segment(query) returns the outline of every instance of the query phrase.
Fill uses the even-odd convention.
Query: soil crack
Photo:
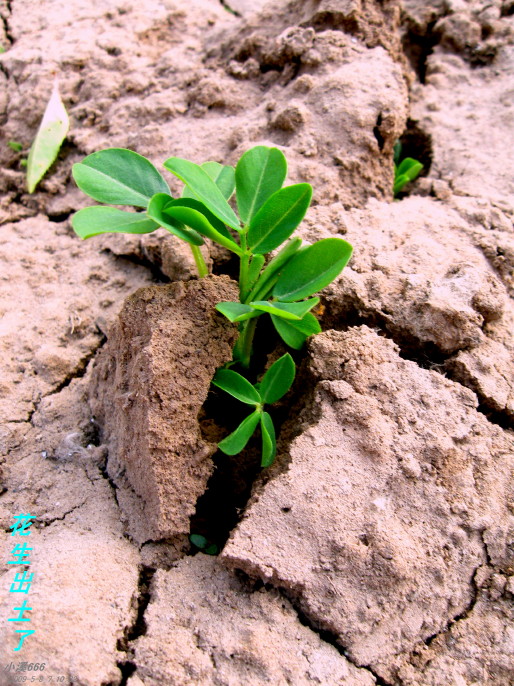
[[[149,271],[154,281],[160,284],[170,283],[169,277],[162,271],[161,267],[145,255],[139,256],[133,253],[128,253],[122,254],[114,252],[108,248],[104,248],[103,252],[112,256],[114,260],[124,260],[132,264],[143,267]],[[55,220],[49,217],[50,221],[62,221],[60,220]]]
[[[395,686],[392,683],[385,680],[381,677],[368,665],[360,665],[352,659],[347,650],[339,642],[336,634],[328,630],[319,628],[306,614],[300,607],[297,599],[285,590],[287,589],[271,587],[275,590],[278,590],[281,595],[289,601],[293,608],[297,616],[300,623],[318,636],[325,643],[336,649],[338,653],[351,663],[354,667],[368,671],[376,681],[377,686]],[[268,591],[268,586],[264,586]]]
[[[229,3],[224,0],[220,0],[220,3],[223,8],[228,12],[233,15],[239,18],[243,17],[242,16],[241,13],[231,7]]]
[[[493,569],[493,565],[487,549],[487,545],[484,539],[484,529],[481,533],[481,539],[484,556],[484,561],[474,569],[470,582],[470,587],[472,592],[472,596],[466,608],[449,620],[443,629],[424,640],[425,645],[430,646],[432,642],[440,636],[447,634],[457,622],[467,619],[472,612],[479,598],[481,589],[476,580],[478,571],[485,565]]]
[[[43,521],[40,519],[37,520],[38,524],[36,526],[37,530],[42,530],[46,528],[55,522],[60,521],[64,521],[69,514],[82,507],[87,503],[87,497],[80,504],[75,505],[63,514],[62,516],[53,518],[53,519]]]
[[[247,505],[254,492],[257,483],[260,488],[271,478],[287,468],[290,444],[300,431],[300,414],[311,399],[310,394],[304,391],[310,384],[302,383],[306,365],[306,351],[294,354],[298,374],[291,390],[271,411],[277,432],[277,459],[269,474],[260,467],[261,449],[259,431],[240,454],[230,457],[218,450],[212,458],[215,466],[204,493],[198,498],[195,513],[190,520],[190,530],[192,534],[199,534],[205,537],[209,543],[214,543],[221,550],[235,527],[239,524],[246,511]],[[225,393],[212,388],[200,414],[199,420],[204,440],[214,443],[218,442],[248,414],[247,409]],[[283,351],[279,347],[269,353],[269,360],[278,357]],[[270,341],[270,332],[264,328],[257,334]],[[233,421],[234,426],[227,427],[226,417]],[[255,350],[262,349],[257,342]]]
[[[2,12],[0,12],[0,18],[2,22],[5,36],[8,42],[9,46],[13,45],[15,41],[10,28],[9,20],[12,15],[12,0],[5,0],[5,7],[7,11],[7,16]]]
[[[132,605],[133,615],[134,617],[133,622],[125,627],[122,638],[118,640],[117,649],[121,652],[126,654],[127,659],[118,661],[117,665],[122,674],[122,679],[119,686],[125,686],[130,676],[136,671],[137,667],[133,660],[134,656],[130,644],[138,638],[146,634],[147,630],[147,626],[144,615],[151,599],[151,583],[156,570],[155,568],[142,565],[140,571],[138,583],[138,594],[133,598]]]
[[[40,396],[38,400],[34,403],[32,409],[28,411],[27,419],[19,423],[25,423],[25,421],[32,424],[33,416],[37,412],[42,401],[46,398],[59,393],[65,388],[70,385],[73,380],[84,377],[86,375],[89,365],[95,356],[98,350],[103,346],[106,341],[106,337],[102,334],[97,345],[92,348],[82,359],[78,368],[64,378],[54,389],[47,393]]]
[[[0,11],[0,20],[4,35],[7,45],[0,44],[3,53],[4,52],[9,49],[15,42],[11,30],[9,20],[12,14],[12,2],[9,0],[5,0],[4,4],[7,15],[4,12]],[[8,81],[11,78],[8,70],[4,63],[0,59],[0,70],[5,76]]]
[[[375,330],[379,335],[391,340],[398,346],[400,358],[413,362],[423,369],[434,371],[453,382],[473,392],[477,399],[477,411],[484,415],[489,422],[505,430],[514,430],[514,418],[506,411],[493,409],[489,399],[479,392],[476,386],[470,379],[469,383],[452,370],[450,363],[459,352],[466,352],[466,347],[450,354],[442,352],[435,344],[429,342],[424,343],[402,329],[392,329],[378,311],[364,315],[355,308],[341,315],[336,315],[323,330],[333,329],[339,331],[347,331],[352,328],[364,325]]]

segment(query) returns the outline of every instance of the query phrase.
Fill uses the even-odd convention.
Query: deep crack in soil
[[[329,326],[323,327],[323,330],[333,329],[339,331],[347,331],[352,327],[365,325],[375,330],[379,335],[390,339],[398,346],[400,357],[413,362],[423,369],[432,370],[444,376],[452,381],[469,389],[476,395],[478,404],[476,409],[487,418],[489,422],[507,430],[514,430],[514,419],[508,411],[499,411],[493,407],[490,400],[479,391],[477,384],[472,381],[466,382],[455,373],[448,364],[458,353],[445,353],[432,342],[423,342],[413,337],[411,333],[403,329],[395,327],[388,322],[383,313],[378,311],[362,314],[358,309],[347,304],[348,308],[343,315],[332,316],[328,304],[325,319],[330,322]]]
[[[213,457],[215,468],[204,493],[198,500],[195,514],[191,518],[190,533],[203,535],[221,550],[235,527],[245,513],[246,507],[256,481],[266,482],[266,470],[261,468],[261,431],[257,431],[243,451],[235,456],[228,456],[218,450]],[[273,470],[274,475],[281,467],[286,470],[288,447],[298,431],[298,419],[310,396],[302,382],[307,351],[291,351],[297,367],[295,382],[286,396],[275,406],[270,407],[277,434],[277,458]],[[250,413],[247,407],[222,391],[212,386],[199,418],[204,439],[217,443],[235,428]],[[253,383],[265,372],[266,359],[273,361],[285,352],[284,346],[279,340],[267,316],[261,318],[256,336],[254,360],[249,374],[243,371]]]
[[[127,682],[130,677],[137,669],[136,664],[131,660],[132,654],[129,643],[144,635],[147,633],[147,627],[144,615],[151,599],[151,583],[156,570],[155,568],[142,565],[140,572],[138,584],[138,594],[134,604],[135,614],[133,623],[125,627],[123,637],[118,641],[117,648],[119,651],[127,654],[127,659],[118,661],[117,665],[121,672],[122,676],[119,686],[126,686]],[[114,684],[106,684],[106,686],[114,686]]]

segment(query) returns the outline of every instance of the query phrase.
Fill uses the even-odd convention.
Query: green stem
[[[265,281],[260,283],[260,288],[254,289],[246,301],[250,302],[260,300],[266,300],[271,293],[278,279],[278,275],[272,275]]]
[[[254,337],[258,319],[255,318],[245,321],[243,330],[237,343],[238,358],[241,364],[245,368],[249,368]]]
[[[240,270],[239,279],[240,297],[240,301],[244,303],[244,299],[247,289],[250,254],[247,251],[246,230],[240,231],[240,245],[242,252],[240,259]]]
[[[278,278],[278,273],[283,266],[291,259],[301,246],[302,240],[298,238],[289,239],[289,241],[269,263],[261,273],[259,278],[244,302],[245,303],[260,299],[264,299],[264,295],[268,292],[272,290]]]
[[[200,278],[206,277],[209,273],[208,269],[202,254],[199,247],[195,245],[191,244],[190,245],[198,272]]]

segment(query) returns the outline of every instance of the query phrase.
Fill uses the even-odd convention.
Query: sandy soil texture
[[[514,682],[514,161],[514,7],[511,0],[287,0],[150,0],[138,3],[119,0],[0,0],[0,287],[0,525],[0,686],[18,683],[22,663],[45,663],[44,680],[84,686],[194,685],[509,686]],[[215,275],[198,282],[189,252],[163,231],[145,237],[105,236],[81,242],[71,230],[70,214],[89,204],[72,182],[71,164],[104,147],[127,147],[149,157],[158,167],[169,156],[234,163],[247,148],[261,144],[281,147],[289,162],[288,182],[312,182],[315,199],[298,233],[307,241],[342,235],[355,246],[354,258],[339,278],[322,293],[322,330],[299,356],[298,386],[275,410],[281,429],[277,461],[265,474],[256,470],[253,445],[235,462],[214,451],[233,408],[208,387],[215,369],[229,358],[236,330],[212,309],[215,302],[234,298],[233,266],[225,251],[210,247],[206,258]],[[71,130],[55,164],[32,196],[26,192],[23,166],[56,77],[70,117]],[[9,565],[13,516],[24,512],[38,517],[31,534],[33,580],[29,595],[9,591],[19,569]],[[400,200],[393,200],[393,146],[400,137],[407,154],[423,161],[423,174]],[[31,608],[31,634],[17,653],[18,636],[10,619],[21,595]],[[205,533],[221,544],[220,556],[195,555],[187,539],[190,531]],[[281,351],[264,331],[269,360]]]

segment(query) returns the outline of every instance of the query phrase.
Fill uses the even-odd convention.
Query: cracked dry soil
[[[119,0],[0,1],[0,233],[0,448],[0,526],[4,532],[0,570],[0,663],[46,662],[46,675],[84,686],[311,684],[414,686],[510,686],[514,672],[514,430],[514,157],[507,152],[514,128],[514,14],[510,0],[342,0],[211,0],[126,2]],[[323,294],[323,333],[311,341],[301,359],[300,389],[277,411],[282,425],[278,459],[273,468],[257,476],[250,494],[237,480],[255,472],[251,446],[239,465],[223,466],[214,450],[221,433],[219,397],[207,394],[213,369],[227,358],[235,331],[212,312],[212,302],[235,287],[226,276],[196,282],[189,254],[169,236],[109,236],[82,242],[72,233],[68,216],[88,203],[71,182],[71,164],[102,147],[129,147],[159,163],[171,155],[234,163],[245,149],[255,144],[280,145],[289,160],[289,181],[313,183],[315,200],[299,232],[306,241],[342,234],[356,247],[350,267]],[[19,140],[27,152],[57,74],[72,127],[58,159],[34,196],[25,193],[20,158],[6,143]],[[38,516],[32,535],[31,635],[17,654],[12,611],[9,525],[21,511]],[[401,137],[406,153],[424,161],[424,174],[401,201],[392,202],[392,146]],[[187,534],[211,518],[224,546],[219,558],[191,554]],[[211,248],[209,259],[216,275],[232,269],[226,255]],[[232,480],[224,492],[215,477],[226,468]],[[0,668],[0,684],[16,683],[15,675]],[[228,497],[230,515],[218,514]]]

